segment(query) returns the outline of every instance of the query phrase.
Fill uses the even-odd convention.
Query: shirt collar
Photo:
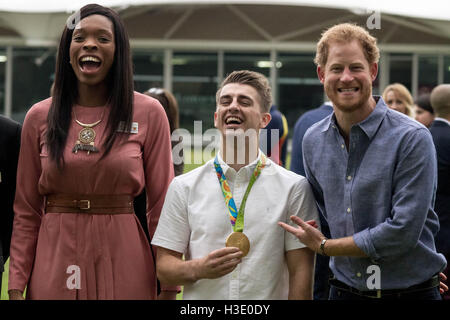
[[[222,157],[221,153],[220,149],[217,154],[218,161],[227,179],[230,178],[226,175],[232,173],[233,176],[235,176],[237,172],[231,167],[227,164],[225,162]],[[252,173],[256,166],[260,158],[261,158],[262,152],[259,148],[258,150],[258,155],[256,159],[247,165],[241,168],[239,171],[244,170],[248,172]],[[269,164],[267,160],[266,166]]]
[[[439,117],[437,117],[433,120],[436,121],[440,121],[445,123],[450,126],[450,122],[446,119]]]
[[[367,118],[361,122],[357,124],[366,134],[370,141],[377,131],[387,112],[388,108],[381,96],[373,96],[376,102],[377,102],[375,108]]]
[[[359,126],[371,140],[373,136],[374,136],[386,114],[387,110],[387,106],[381,96],[373,96],[376,102],[376,105],[374,109],[367,118],[353,126]],[[332,116],[327,119],[322,131],[323,132],[327,131],[331,128],[337,128],[335,113],[333,112]]]

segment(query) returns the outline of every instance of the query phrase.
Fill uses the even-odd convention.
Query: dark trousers
[[[384,296],[379,299],[386,300],[442,300],[438,287],[434,288],[424,289],[424,290],[405,293],[389,295]],[[332,285],[330,287],[330,294],[329,299],[332,300],[377,300],[377,298],[365,297],[336,287]]]
[[[331,272],[329,268],[329,262],[330,258],[319,254],[317,254],[316,257],[315,271],[314,280],[314,300],[327,300],[329,296],[330,286],[327,280],[331,277]]]
[[[324,256],[317,253],[316,258],[315,270],[314,281],[314,294],[313,296],[314,300],[327,300],[329,297],[329,291],[330,287],[328,282],[331,275],[331,271],[329,267],[329,262],[330,258],[328,256]],[[323,220],[321,214],[320,216],[321,227],[322,233],[326,236],[324,237],[330,238],[330,231],[327,223]]]

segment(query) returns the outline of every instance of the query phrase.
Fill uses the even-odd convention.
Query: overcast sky
[[[72,12],[86,4],[94,2],[107,6],[117,6],[136,5],[148,3],[158,4],[179,3],[211,3],[215,2],[228,4],[235,3],[274,4],[303,4],[313,6],[320,6],[342,8],[364,9],[376,10],[387,13],[426,18],[445,20],[450,21],[450,0],[369,0],[301,0],[275,0],[271,1],[263,0],[249,0],[245,1],[233,0],[222,1],[218,0],[198,0],[194,1],[178,0],[166,0],[162,1],[148,0],[41,0],[37,1],[33,0],[0,0],[0,11],[44,12]]]

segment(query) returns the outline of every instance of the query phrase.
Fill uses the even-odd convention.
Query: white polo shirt
[[[306,247],[297,238],[280,227],[277,222],[281,221],[292,224],[289,217],[294,214],[306,221],[314,219],[319,222],[316,206],[312,191],[306,178],[280,167],[269,159],[251,190],[246,203],[244,219],[244,232],[250,240],[250,252],[232,273],[216,279],[203,279],[191,284],[184,286],[183,299],[234,299],[288,299],[289,281],[285,252],[291,250]],[[190,172],[174,178],[168,190],[158,225],[152,241],[153,245],[163,247],[184,254],[186,260],[201,258],[213,251],[224,247],[227,236],[233,232],[228,211],[214,167],[214,160],[210,160],[204,165]],[[238,210],[258,159],[237,171],[226,165],[219,154],[218,159],[229,184]]]

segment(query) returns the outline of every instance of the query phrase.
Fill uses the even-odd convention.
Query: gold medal
[[[249,240],[246,235],[242,232],[233,232],[227,237],[226,242],[226,247],[236,247],[240,249],[241,252],[242,250],[243,256],[241,257],[245,257],[248,253],[250,249],[250,244]]]

